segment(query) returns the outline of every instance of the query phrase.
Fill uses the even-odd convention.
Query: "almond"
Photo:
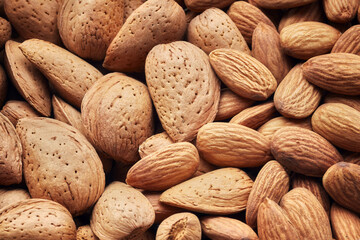
[[[292,8],[301,6],[309,4],[316,1],[317,0],[278,0],[270,2],[266,0],[252,0],[254,3],[260,7],[262,7],[268,9],[281,9]]]
[[[247,98],[257,101],[265,100],[273,94],[277,86],[276,80],[270,71],[259,61],[245,53],[232,49],[216,49],[209,54],[210,62],[216,73],[219,77],[232,91],[241,96]]]
[[[360,25],[354,25],[346,30],[340,37],[337,41],[332,49],[331,53],[351,53],[355,54],[360,55],[360,36],[359,38],[360,32]]]
[[[360,112],[353,108],[347,105],[340,103],[327,103],[320,106],[314,113],[312,117],[312,126],[315,132],[321,135],[325,138],[330,142],[336,146],[350,151],[356,152],[360,152]]]
[[[52,42],[52,43],[59,44],[60,42],[60,37],[58,32],[57,23],[57,17],[58,13],[59,5],[58,1],[54,0],[36,0],[38,1],[22,0],[15,1],[9,0],[4,0],[4,8],[6,15],[17,32],[22,38],[27,39],[36,38]]]
[[[115,181],[108,185],[93,209],[90,224],[91,228],[95,234],[100,239],[106,239],[110,240],[121,239],[138,239],[137,237],[142,234],[153,224],[155,217],[154,210],[151,204],[143,194],[130,186],[120,182]]]
[[[352,212],[342,207],[335,203],[333,203],[331,207],[331,219],[332,227],[334,234],[335,238],[339,240],[355,240],[360,238],[360,220],[359,216]]]
[[[0,18],[0,49],[2,49],[7,41],[11,38],[12,30],[10,22],[9,22],[5,19],[1,17]]]
[[[26,190],[19,188],[12,189],[0,188],[0,209],[6,206],[13,204],[13,203],[27,199],[31,198],[30,197],[29,193]]]
[[[351,22],[352,19],[356,17],[357,11],[359,7],[359,2],[356,0],[323,0],[324,11],[325,11],[327,17],[330,21],[338,23],[342,23]]]
[[[90,225],[85,225],[78,228],[76,234],[76,240],[99,240],[99,238],[97,238],[93,232],[90,227]]]
[[[227,12],[229,16],[237,26],[247,43],[251,44],[253,32],[259,23],[262,22],[270,26],[275,28],[274,24],[271,21],[260,9],[244,1],[235,1],[230,7]]]
[[[197,216],[191,213],[184,212],[182,213],[178,213],[171,216],[162,221],[157,230],[156,237],[157,240],[179,239],[190,240],[201,240],[201,227],[200,222]]]
[[[328,93],[323,100],[324,100],[324,103],[342,103],[351,107],[359,111],[360,111],[360,97],[358,96],[350,96],[338,94],[332,93]]]
[[[208,54],[212,51],[219,48],[229,48],[238,50],[248,54],[250,54],[249,48],[242,35],[238,29],[235,24],[227,14],[221,10],[217,8],[211,8],[206,10],[202,13],[192,19],[188,27],[187,32],[187,38],[189,42],[199,47]]]
[[[360,165],[360,153],[346,152],[344,154],[343,152],[343,157],[345,162],[347,162]]]
[[[22,169],[23,163],[22,165],[21,157],[23,152],[21,143],[19,137],[16,132],[14,127],[7,117],[0,113],[0,136],[2,136],[2,141],[0,141],[0,185],[6,185],[19,184],[22,180]]]
[[[281,45],[285,52],[287,54],[293,57],[306,60],[312,57],[330,52],[332,48],[342,33],[329,25],[323,23],[311,21],[295,23],[283,28],[280,33]]]
[[[76,227],[71,215],[67,209],[61,205],[53,201],[42,199],[27,199],[13,204],[1,209],[0,214],[0,239],[41,239],[56,240],[60,239],[67,240],[76,240]]]
[[[205,217],[201,219],[201,226],[204,233],[208,237],[213,240],[226,240],[239,239],[258,240],[257,234],[247,225],[239,220],[226,217],[212,217],[208,216],[210,217]]]
[[[224,215],[239,212],[245,209],[253,182],[245,172],[236,168],[221,168],[191,179],[177,185],[163,192],[160,198],[160,202],[173,206],[201,213],[216,214]]]
[[[274,104],[271,100],[271,102],[264,103],[245,109],[233,117],[230,121],[230,123],[234,123],[238,124],[254,129],[256,129],[263,124],[271,119],[275,116],[277,112],[275,108]]]
[[[147,54],[155,46],[159,44],[173,42],[182,38],[186,30],[185,11],[173,0],[149,0],[136,9],[128,18],[107,49],[106,56],[103,65],[105,68],[113,71],[128,72],[139,72],[143,71]]]
[[[312,84],[307,81],[303,76],[301,65],[302,64],[298,64],[290,71],[279,85],[275,92],[274,97],[274,101],[277,111],[286,117],[300,119],[305,118],[309,116],[315,111],[319,104],[322,96],[322,92],[319,88]]]
[[[210,172],[216,169],[217,169],[217,167],[211,164],[205,160],[203,158],[199,157],[199,166],[197,170],[193,176],[194,177],[202,175],[208,172]]]
[[[130,185],[137,188],[153,191],[158,191],[165,190],[190,178],[196,171],[199,165],[199,155],[197,149],[190,143],[185,142],[181,143],[175,143],[165,147],[143,158],[131,167],[127,174],[126,182]]]
[[[308,190],[304,188],[295,188],[283,196],[280,205],[285,211],[288,215],[290,220],[296,228],[300,234],[300,237],[296,239],[306,239],[317,240],[321,239],[326,240],[332,239],[332,234],[329,219],[324,209],[320,203],[314,195]]]
[[[124,1],[108,1],[106,0],[88,1],[66,0],[60,7],[57,21],[60,35],[63,42],[67,49],[81,57],[86,59],[97,60],[103,60],[105,57],[106,51],[112,40],[118,32],[123,24],[124,6]]]
[[[220,97],[220,84],[210,65],[208,56],[199,48],[187,42],[180,41],[171,43],[159,45],[153,48],[147,57],[145,70],[146,80],[150,94],[163,127],[173,141],[177,142],[186,141],[190,141],[194,139],[200,127],[209,122],[213,121],[216,115],[217,110]]]
[[[160,133],[153,135],[145,140],[144,142],[140,144],[139,149],[139,154],[141,158],[143,158],[157,151],[158,150],[167,146],[174,143],[166,132],[161,132],[163,133]]]
[[[328,194],[340,205],[349,209],[357,213],[360,213],[360,191],[359,187],[360,175],[360,166],[356,164],[341,162],[336,164],[329,168],[323,177],[323,185]]]
[[[2,106],[5,100],[7,93],[8,87],[8,83],[6,74],[2,66],[0,66],[0,106]]]
[[[146,0],[123,0],[124,4],[124,22],[125,22],[127,18],[131,15],[132,12],[143,4]]]
[[[291,69],[291,64],[290,60],[285,53],[282,48],[280,42],[280,36],[278,32],[272,27],[262,22],[260,22],[255,29],[253,33],[252,42],[252,56],[258,60],[266,66],[274,76],[279,84],[282,80]]]
[[[195,0],[184,0],[186,7],[192,11],[199,12],[201,12],[209,8],[223,8],[227,7],[232,4],[235,0],[213,0],[209,1]]]
[[[233,167],[255,167],[264,165],[268,161],[272,159],[270,151],[270,142],[261,134],[254,130],[244,126],[232,123],[223,123],[220,122],[216,123],[209,123],[203,126],[198,132],[196,146],[201,156],[207,161],[214,165],[224,167],[228,166]]]
[[[30,105],[30,104],[25,101],[13,100],[9,100],[3,107],[1,111],[2,114],[7,117],[14,126],[15,127],[19,119],[27,117],[40,117],[40,114],[33,109]]]
[[[276,160],[280,162],[284,166],[290,170],[308,176],[321,177],[329,167],[338,162],[342,161],[342,157],[334,146],[333,146],[324,138],[315,132],[299,127],[284,127],[276,132],[272,138],[271,147],[271,151]]]
[[[250,227],[255,228],[257,225],[257,221],[258,209],[261,204],[265,199],[269,199],[275,202],[275,203],[279,203],[283,195],[284,195],[288,192],[290,179],[287,173],[281,165],[276,161],[268,161],[261,169],[256,178],[252,189],[251,190],[247,204],[246,211],[246,222]]]
[[[97,69],[83,60],[64,49],[46,41],[35,39],[31,39],[22,43],[19,47],[27,59],[35,65],[46,77],[50,82],[57,93],[67,101],[77,107],[80,107],[83,96],[93,83],[101,77],[102,75]]]
[[[50,116],[51,112],[51,104],[50,93],[47,81],[41,73],[23,54],[19,48],[20,43],[10,40],[5,44],[5,66],[8,74],[12,82],[20,94],[28,101],[30,105],[40,113],[45,116]]]
[[[80,132],[75,128],[57,120],[45,118],[26,118],[19,120],[16,129],[20,137],[23,148],[24,177],[31,196],[37,198],[51,199],[67,207],[74,216],[81,214],[88,210],[98,199],[104,190],[105,182],[105,178],[102,164],[94,148]]]

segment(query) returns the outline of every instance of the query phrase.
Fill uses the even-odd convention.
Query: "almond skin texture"
[[[327,54],[315,57],[310,59],[302,65],[303,73],[305,79],[321,88],[331,92],[347,95],[360,95],[360,84],[358,80],[360,77],[360,56],[354,54],[346,53],[333,53],[331,54]]]
[[[203,213],[224,215],[239,212],[245,209],[253,182],[247,174],[241,170],[236,168],[224,168],[212,171],[186,181],[171,188],[162,193],[160,200],[163,203],[193,211]]]
[[[6,98],[8,86],[8,83],[6,74],[2,66],[0,66],[0,106],[3,106],[4,102]]]
[[[351,210],[359,214],[360,212],[360,166],[356,164],[341,162],[334,165],[330,168],[328,170],[323,177],[323,185],[325,189],[328,193],[336,202],[342,206]]]
[[[7,41],[11,38],[12,30],[10,22],[9,22],[5,19],[1,17],[0,18],[0,49],[2,49]]]
[[[347,162],[360,165],[360,153],[352,152],[345,152],[344,154],[343,152],[343,157],[345,162]]]
[[[104,190],[105,182],[104,170],[101,162],[94,148],[80,132],[75,128],[57,120],[46,118],[26,118],[19,120],[16,129],[22,142],[23,150],[24,177],[31,196],[34,198],[50,199],[59,203],[66,207],[74,216],[82,214],[90,208],[98,199]]]
[[[153,135],[145,140],[139,147],[139,154],[141,158],[143,158],[153,153],[162,148],[174,143],[166,132],[161,132],[163,133],[160,133]]]
[[[27,117],[40,117],[41,115],[33,109],[30,105],[30,104],[25,101],[11,100],[9,100],[3,107],[1,111],[2,114],[7,117],[14,126],[15,127],[19,119]]]
[[[257,234],[247,225],[239,220],[226,217],[205,217],[201,219],[201,226],[203,231],[206,236],[213,240],[228,240],[239,239],[258,240]]]
[[[358,55],[360,55],[360,25],[354,25],[346,30],[340,37],[335,44],[331,52],[334,53],[352,53]]]
[[[257,6],[268,9],[284,9],[297,7],[309,4],[316,1],[317,0],[277,0],[273,1],[261,0],[252,0]]]
[[[280,113],[284,116],[290,118],[300,119],[305,118],[309,116],[315,111],[319,104],[322,96],[322,92],[319,88],[312,84],[307,81],[303,76],[301,65],[302,64],[298,64],[290,71],[279,85],[275,92],[274,97],[274,101],[276,109]]]
[[[10,40],[5,44],[5,65],[8,74],[12,82],[20,94],[28,101],[30,105],[40,113],[45,116],[50,116],[51,112],[51,101],[49,89],[47,81],[41,73],[23,54],[19,48],[20,43]]]
[[[258,221],[258,231],[259,239],[264,240],[281,240],[296,239],[300,239],[300,235],[297,229],[297,226],[290,221],[289,217],[285,211],[275,202],[267,198],[260,204],[257,217]]]
[[[223,8],[227,7],[232,4],[235,0],[193,0],[184,0],[185,4],[188,9],[195,12],[201,12],[209,8],[213,8],[211,7],[218,8]]]
[[[203,126],[199,131],[197,137],[196,146],[201,156],[207,161],[217,166],[226,167],[226,166],[233,167],[255,167],[263,165],[272,158],[270,151],[270,142],[262,135],[256,131],[247,127],[238,124],[217,122],[218,123],[210,123]]]
[[[306,22],[301,22],[292,24],[286,27],[281,30],[280,35],[281,45],[285,52],[287,54],[295,58],[302,59],[306,60],[312,57],[330,52],[332,48],[340,36],[341,32],[327,24],[311,21]]]
[[[58,32],[57,23],[57,17],[58,13],[59,5],[58,1],[54,0],[21,0],[17,1],[9,0],[4,0],[4,8],[6,15],[17,32],[22,38],[27,39],[36,38],[52,42],[52,43],[59,44],[60,42],[60,37]]]
[[[13,204],[13,203],[27,199],[31,198],[30,197],[29,193],[26,190],[18,188],[16,189],[12,189],[0,188],[0,209],[6,206]]]
[[[116,181],[108,185],[93,210],[90,222],[90,226],[97,237],[102,240],[133,239],[137,239],[138,236],[142,234],[153,224],[155,217],[154,209],[148,200],[142,193],[128,185]]]
[[[186,29],[185,12],[174,0],[150,0],[147,1],[134,11],[128,18],[107,49],[106,56],[103,65],[108,70],[123,72],[139,72],[143,71],[147,54],[148,54],[151,49],[158,44],[167,43],[179,40],[183,37]]]
[[[124,4],[124,22],[125,22],[127,18],[131,15],[132,12],[143,4],[146,0],[123,0]]]
[[[356,240],[360,238],[360,220],[359,216],[352,212],[342,207],[335,203],[334,202],[331,208],[331,222],[334,235],[338,240]]]
[[[353,108],[347,105],[340,103],[327,103],[320,106],[314,113],[312,117],[312,124],[314,131],[321,135],[334,145],[349,151],[360,152],[360,112]]]
[[[76,240],[99,240],[94,234],[89,225],[85,225],[78,228],[76,234]]]
[[[189,141],[194,139],[200,127],[209,122],[213,121],[216,115],[217,110],[220,97],[220,83],[210,65],[208,56],[199,48],[187,42],[180,41],[171,43],[159,45],[153,48],[147,56],[145,72],[148,88],[163,128],[174,142]]]
[[[246,222],[250,227],[255,228],[257,224],[257,220],[258,210],[261,204],[266,198],[272,200],[276,203],[279,203],[283,195],[284,195],[288,192],[290,179],[287,173],[284,169],[278,162],[273,160],[274,161],[270,161],[263,166],[256,178],[252,189],[251,190],[247,204],[246,211]]]
[[[358,111],[360,111],[360,97],[358,96],[351,96],[336,94],[332,93],[328,93],[323,100],[324,100],[324,103],[342,103],[351,107],[357,110]]]
[[[208,54],[212,51],[219,48],[229,48],[234,49],[250,54],[249,48],[244,38],[238,29],[235,24],[227,14],[221,10],[217,8],[210,8],[205,11],[191,20],[187,30],[187,38],[189,42],[199,47]]]
[[[239,95],[246,98],[257,101],[265,100],[274,93],[277,86],[276,80],[270,71],[259,61],[245,53],[231,49],[216,49],[209,54],[210,62],[216,73],[225,85],[234,92]]]
[[[275,27],[271,20],[258,8],[244,1],[235,1],[230,7],[227,12],[229,16],[234,22],[248,44],[251,44],[253,32],[259,23],[262,22],[270,26],[275,28]]]
[[[0,113],[0,134],[2,137],[2,141],[0,141],[0,185],[6,185],[19,184],[22,180],[22,172],[23,172],[22,168],[23,164],[22,165],[21,157],[23,152],[21,143],[18,135],[16,132],[14,127],[7,117]]]
[[[67,209],[58,203],[49,200],[41,199],[27,199],[13,204],[1,209],[0,214],[0,239],[11,239],[20,240],[24,239],[43,240],[41,239],[56,240],[60,239],[67,240],[76,240],[76,227],[71,215]]]
[[[56,92],[65,100],[79,108],[81,104],[82,99],[86,92],[95,81],[99,79],[102,75],[97,69],[80,58],[64,49],[49,42],[37,39],[31,39],[22,43],[19,47],[27,59],[31,62],[42,72],[52,85]]]
[[[181,143],[175,143],[165,147],[143,158],[130,168],[127,174],[126,182],[130,185],[137,188],[153,191],[159,191],[167,189],[190,178],[196,171],[199,165],[199,155],[197,149],[190,143],[185,142]]]
[[[303,128],[295,127],[284,127],[276,132],[272,138],[271,147],[271,151],[276,160],[280,162],[284,166],[290,170],[308,176],[321,177],[329,167],[338,162],[342,161],[342,157],[334,146],[331,145],[325,138],[314,132]]]
[[[255,29],[253,33],[252,42],[252,56],[258,60],[266,66],[271,72],[279,84],[282,80],[291,69],[291,64],[290,60],[285,53],[282,48],[280,42],[280,36],[278,32],[272,27],[262,22],[260,22]]]
[[[159,226],[156,235],[156,240],[180,239],[185,240],[201,240],[201,227],[200,222],[197,216],[191,213],[184,212],[182,213],[178,213],[171,216],[165,219]]]
[[[355,0],[323,0],[323,2],[324,10],[328,19],[333,22],[340,23],[344,23],[349,22],[354,18],[356,17],[357,11],[359,7],[359,1]]]
[[[300,238],[296,239],[306,239],[313,240],[320,239],[327,240],[332,239],[332,234],[329,219],[324,209],[320,203],[314,195],[308,190],[304,188],[295,188],[282,197],[280,205],[285,211],[288,215],[290,220],[297,229],[300,234]]]
[[[88,1],[66,0],[59,9],[58,24],[59,32],[62,40],[67,49],[81,57],[86,59],[97,60],[103,60],[107,49],[110,43],[120,29],[123,23],[124,1],[109,0],[92,0]]]

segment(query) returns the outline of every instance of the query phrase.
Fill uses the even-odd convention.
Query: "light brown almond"
[[[20,201],[31,198],[27,190],[19,188],[12,189],[8,188],[0,188],[0,209],[4,207],[12,204],[19,201]]]
[[[351,96],[338,94],[332,93],[328,93],[324,98],[324,103],[342,103],[351,107],[352,107],[357,110],[360,111],[360,97],[358,96]]]
[[[32,108],[29,103],[25,101],[13,100],[9,100],[3,107],[1,111],[2,114],[7,117],[14,126],[15,127],[17,123],[21,118],[30,117],[40,117],[41,115]]]
[[[8,83],[6,74],[2,66],[0,66],[0,106],[3,106],[4,102],[6,98],[8,87]]]
[[[331,53],[341,53],[339,52],[346,53],[352,53],[358,55],[360,55],[360,25],[354,25],[346,30],[340,37],[337,41],[332,49]]]
[[[123,0],[124,4],[124,22],[125,22],[127,18],[131,15],[132,12],[143,4],[146,0]]]
[[[163,133],[160,133],[153,135],[145,140],[139,147],[139,154],[141,158],[143,158],[160,149],[174,143],[166,132],[161,132]]]
[[[76,240],[99,240],[99,238],[97,238],[91,229],[90,225],[85,225],[78,228],[76,234]]]
[[[325,12],[327,17],[330,21],[338,23],[342,23],[351,22],[352,19],[356,17],[357,11],[359,7],[359,1],[355,0],[323,0],[324,12]]]
[[[338,240],[356,240],[360,238],[360,220],[359,216],[352,212],[342,207],[335,203],[333,203],[331,207],[331,222],[334,235]]]
[[[262,7],[268,9],[284,9],[297,7],[309,4],[316,1],[317,0],[275,0],[270,2],[266,0],[252,0],[254,3],[260,7]]]
[[[225,8],[232,4],[235,0],[210,0],[205,1],[199,0],[184,0],[186,7],[192,11],[199,12],[205,11],[205,10],[213,7],[216,8]]]
[[[0,49],[3,49],[4,46],[7,41],[11,38],[12,30],[10,22],[5,19],[1,17],[0,18]]]

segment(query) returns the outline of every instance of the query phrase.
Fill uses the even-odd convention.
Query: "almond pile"
[[[64,0],[63,0],[1,0],[0,5],[0,173],[0,240],[203,240],[360,240],[360,0]]]

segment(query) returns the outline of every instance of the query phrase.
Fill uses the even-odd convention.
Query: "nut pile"
[[[222,240],[248,239],[273,240],[360,240],[360,4],[358,0],[251,0],[247,1],[219,0],[1,0],[0,5],[0,137],[0,240],[18,239],[109,240],[199,240],[203,239]]]

